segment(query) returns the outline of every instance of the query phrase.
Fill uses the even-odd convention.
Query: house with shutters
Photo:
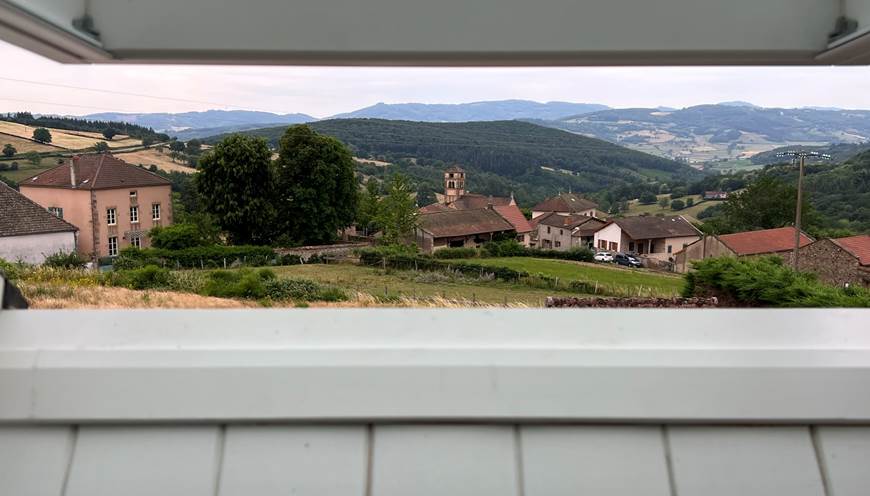
[[[701,238],[701,232],[681,216],[638,216],[613,219],[595,232],[593,239],[596,249],[614,252],[620,252],[636,254],[643,258],[664,262],[670,261],[676,253],[685,247]]]
[[[50,211],[59,212],[63,219],[79,229],[78,252],[84,256],[93,259],[116,256],[122,248],[131,246],[144,248],[150,245],[148,233],[153,227],[170,225],[172,221],[171,186],[168,180],[137,166],[131,165],[109,154],[87,154],[65,159],[56,167],[22,180],[19,184],[21,194]]]
[[[549,198],[532,207],[532,219],[553,212],[562,215],[577,215],[604,219],[606,215],[598,209],[598,204],[577,194],[571,193],[562,193],[554,197]]]
[[[592,248],[594,243],[594,234],[607,222],[597,218],[579,214],[563,215],[555,212],[551,212],[537,217],[532,221],[536,227],[536,247],[543,249],[551,249],[561,251],[566,251],[574,248],[585,247]]]
[[[76,249],[76,227],[62,219],[63,211],[56,209],[50,211],[27,198],[4,183],[0,180],[0,259],[12,262],[22,262],[30,264],[41,264],[48,256],[60,253],[73,253]]]

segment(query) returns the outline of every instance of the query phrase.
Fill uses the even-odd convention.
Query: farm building
[[[724,256],[748,256],[774,254],[782,256],[787,262],[791,260],[795,239],[795,227],[785,227],[772,229],[744,232],[722,235],[708,235],[687,246],[675,255],[675,272],[685,272],[689,270],[693,261]],[[801,232],[801,246],[806,246],[813,242],[812,238]]]
[[[821,239],[802,247],[799,253],[799,270],[816,274],[821,281],[838,286],[855,285],[870,287],[870,235],[860,235],[848,237],[831,239]]]
[[[10,262],[23,262],[31,264],[41,264],[47,256],[59,253],[73,253],[76,249],[76,227],[62,219],[63,211],[59,210],[49,211],[25,197],[4,183],[0,181],[0,258]]]
[[[415,231],[416,241],[421,250],[426,253],[431,253],[441,248],[476,247],[499,237],[516,235],[515,227],[493,209],[489,208],[466,210],[447,210],[440,212],[424,213],[419,216],[419,224]]]

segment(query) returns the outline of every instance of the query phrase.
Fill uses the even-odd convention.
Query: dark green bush
[[[3,274],[5,278],[11,281],[15,281],[20,276],[21,270],[21,266],[18,264],[12,263],[0,258],[0,274]]]
[[[787,307],[870,307],[870,292],[860,288],[839,288],[822,284],[812,274],[800,273],[783,264],[782,259],[777,256],[754,258],[741,258],[725,257],[702,260],[692,264],[695,270],[686,274],[683,295],[687,297],[713,295],[723,298],[725,302],[746,306]]]
[[[144,267],[135,269],[119,271],[115,271],[107,275],[107,283],[114,286],[121,286],[136,290],[153,289],[165,289],[169,287],[170,283],[170,274],[168,270],[154,265],[149,265]]]
[[[504,267],[486,266],[462,261],[454,262],[413,255],[384,255],[380,249],[360,250],[360,261],[364,265],[405,270],[413,270],[436,271],[453,270],[469,276],[478,277],[491,273],[495,278],[510,281],[514,281],[529,274]]]
[[[182,223],[184,224],[175,224],[164,227],[154,227],[149,233],[152,247],[157,249],[178,250],[200,246],[207,246],[211,244],[209,240],[203,237],[198,226],[191,224]]]
[[[495,257],[504,257],[527,256],[531,250],[528,249],[514,239],[508,239],[506,240],[489,242],[484,245],[484,249],[488,256]]]
[[[434,252],[434,257],[440,259],[463,259],[478,257],[478,250],[474,248],[444,248]]]
[[[64,253],[63,251],[47,256],[43,264],[43,265],[56,268],[66,268],[70,269],[75,268],[83,268],[87,262],[87,260],[83,258],[76,252]]]
[[[322,285],[314,281],[303,279],[275,279],[266,282],[265,285],[266,296],[274,300],[283,300],[290,299],[304,301],[343,301],[347,299],[347,295],[344,292],[337,288]]]
[[[250,269],[231,270],[217,270],[209,273],[208,279],[203,289],[203,294],[216,297],[229,298],[259,299],[267,296],[266,284],[276,279],[275,273],[269,269],[254,270]]]

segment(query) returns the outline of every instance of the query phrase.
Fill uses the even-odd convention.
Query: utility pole
[[[803,151],[798,150],[777,153],[776,157],[791,157],[793,161],[797,160],[799,164],[799,173],[797,187],[797,197],[795,215],[795,243],[793,249],[793,267],[795,271],[799,270],[799,254],[801,234],[801,221],[803,193],[803,180],[805,165],[805,161],[807,157],[814,157],[822,159],[831,159],[830,155],[820,153],[812,151]]]

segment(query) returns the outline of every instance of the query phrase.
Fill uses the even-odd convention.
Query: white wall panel
[[[374,431],[373,448],[372,496],[510,496],[519,495],[516,451],[513,427],[507,426],[408,425],[404,426],[377,426]]]
[[[363,426],[231,426],[227,427],[219,496],[297,496],[344,495],[363,496],[366,487],[367,469],[367,429]]]
[[[670,442],[676,492],[680,496],[766,496],[777,495],[800,496],[825,496],[821,477],[808,427],[674,427],[668,429]]]
[[[827,476],[828,483],[832,496],[865,496],[870,494],[870,427],[825,426],[817,428],[817,435],[823,467]]]
[[[661,426],[632,427],[628,426],[600,426],[526,426],[521,428],[522,461],[525,496],[573,496],[584,495],[609,496],[670,496],[670,491]]]
[[[17,496],[61,496],[62,490],[74,440],[72,428],[61,426],[9,426],[0,428],[0,495]]]
[[[67,488],[66,496],[214,496],[219,456],[218,427],[190,426],[156,427],[146,426],[123,427],[100,426],[85,426],[80,428]]]

